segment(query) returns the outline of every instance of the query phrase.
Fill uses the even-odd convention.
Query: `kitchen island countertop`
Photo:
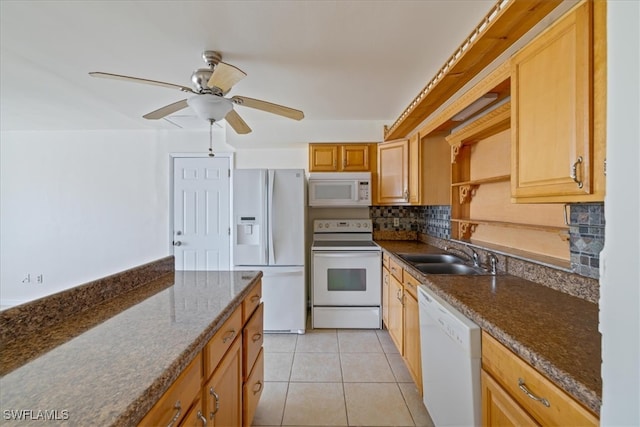
[[[430,289],[457,309],[593,412],[599,415],[601,403],[601,336],[598,330],[598,305],[515,276],[505,274],[472,276],[458,275],[425,275],[400,258],[394,258],[426,287]],[[390,255],[401,253],[444,253],[442,249],[416,241],[375,241]]]
[[[239,305],[263,274],[258,271],[220,271],[198,272],[178,271],[156,282],[157,292],[132,305],[126,293],[108,304],[113,313],[100,313],[105,320],[81,333],[69,326],[69,339],[51,350],[20,366],[0,378],[0,400],[3,422],[8,425],[14,422],[20,425],[42,425],[43,419],[69,425],[135,425],[146,413]],[[38,334],[34,334],[32,340],[39,340]],[[90,313],[83,316],[90,318]]]

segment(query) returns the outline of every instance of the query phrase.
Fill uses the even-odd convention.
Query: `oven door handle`
[[[327,252],[316,252],[312,253],[314,257],[339,258],[356,258],[354,257],[360,258],[364,256],[376,257],[379,258],[381,253],[378,251],[349,251]]]

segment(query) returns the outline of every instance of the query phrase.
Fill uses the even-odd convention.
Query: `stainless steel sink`
[[[417,263],[412,265],[420,271],[426,274],[435,274],[458,275],[480,275],[489,274],[487,271],[481,268],[459,263]]]
[[[405,253],[396,254],[408,262],[413,264],[420,263],[440,263],[444,264],[459,263],[464,263],[463,259],[451,254],[427,254]]]

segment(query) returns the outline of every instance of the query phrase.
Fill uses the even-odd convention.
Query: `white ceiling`
[[[391,124],[493,5],[495,0],[332,1],[17,1],[0,0],[0,85],[1,130],[172,129],[176,127],[163,120],[153,122],[142,119],[141,115],[186,97],[183,93],[161,87],[88,77],[88,71],[101,71],[159,80],[189,86],[191,71],[205,66],[200,54],[206,49],[222,52],[224,62],[233,64],[249,75],[228,94],[254,97],[300,109],[305,112],[305,121],[380,121]],[[236,107],[247,123],[257,131],[259,122],[288,120],[268,113]]]

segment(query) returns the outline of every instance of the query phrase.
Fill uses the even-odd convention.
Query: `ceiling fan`
[[[302,111],[265,101],[243,96],[224,97],[236,83],[246,77],[246,73],[234,66],[221,61],[221,53],[214,51],[204,51],[202,56],[208,67],[195,70],[192,74],[191,79],[195,89],[185,86],[153,80],[102,72],[90,72],[89,74],[94,77],[116,79],[165,87],[180,90],[194,95],[190,97],[170,104],[144,115],[145,119],[155,120],[163,118],[187,107],[191,107],[197,115],[213,124],[213,122],[225,119],[237,134],[247,134],[252,130],[233,108],[234,104],[256,109],[300,121],[305,116]]]

